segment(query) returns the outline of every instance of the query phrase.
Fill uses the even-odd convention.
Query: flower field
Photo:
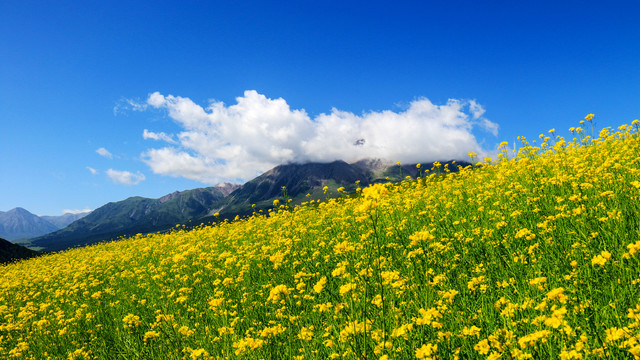
[[[640,359],[640,149],[639,120],[589,136],[583,128],[569,129],[576,137],[569,142],[552,132],[532,143],[523,138],[518,154],[509,154],[505,143],[497,157],[454,172],[437,166],[418,179],[371,186],[337,199],[306,203],[291,210],[285,197],[275,210],[248,218],[187,230],[180,227],[167,234],[143,235],[0,266],[0,358],[35,359],[556,359]]]

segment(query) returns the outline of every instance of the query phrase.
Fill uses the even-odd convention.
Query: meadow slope
[[[281,199],[278,210],[188,231],[179,227],[169,234],[139,236],[0,266],[0,357],[32,359],[329,359],[541,359],[640,358],[640,141],[637,121],[616,129],[608,128],[590,136],[581,128],[571,130],[576,138],[567,142],[552,131],[535,142],[524,142],[516,157],[509,155],[505,147],[498,157],[453,173],[436,165],[433,174],[392,184],[378,184],[344,197],[288,209],[286,198]]]

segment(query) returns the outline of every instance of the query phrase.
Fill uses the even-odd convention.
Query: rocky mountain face
[[[226,182],[214,186],[214,188],[221,192],[225,197],[237,189],[241,187],[241,185],[239,184],[234,184]]]

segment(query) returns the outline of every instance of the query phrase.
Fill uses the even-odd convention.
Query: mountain
[[[65,228],[43,236],[19,243],[27,245],[31,248],[49,251],[59,251],[72,247],[86,245],[123,236],[167,230],[177,224],[182,223],[205,216],[211,208],[237,186],[226,184],[218,187],[199,188],[191,190],[171,193],[158,199],[153,199],[141,197],[132,197],[122,201],[109,203],[96,209],[86,216],[72,223]]]
[[[88,209],[87,211],[79,213],[66,213],[62,215],[58,216],[41,216],[39,217],[51,223],[57,227],[57,229],[61,229],[67,226],[73,222],[84,217],[90,213]]]
[[[354,192],[357,188],[380,182],[398,181],[408,175],[415,177],[422,171],[428,171],[433,164],[423,164],[422,170],[418,170],[414,164],[404,165],[391,164],[380,160],[363,160],[351,164],[341,161],[326,163],[288,164],[278,166],[251,180],[241,186],[226,183],[211,187],[171,193],[158,199],[134,197],[121,201],[106,204],[61,230],[33,239],[18,242],[36,250],[58,251],[77,246],[81,246],[130,235],[168,230],[178,224],[186,224],[193,226],[251,214],[254,211],[266,210],[272,207],[275,199],[282,199],[286,196],[295,205],[305,201],[318,200],[339,196],[338,188],[343,187],[347,193]],[[447,161],[452,172],[457,170],[456,165],[466,166],[468,163],[453,164]],[[213,215],[219,212],[219,218]],[[322,189],[328,187],[327,193]]]
[[[25,259],[39,255],[38,252],[29,249],[20,245],[14,244],[4,239],[0,238],[0,264],[21,259]]]
[[[57,230],[60,228],[50,222],[37,216],[22,208],[18,207],[8,211],[0,213],[0,237],[10,240],[14,240],[24,238],[30,238],[46,234]]]
[[[246,215],[255,211],[264,210],[273,206],[273,200],[284,198],[283,186],[286,190],[286,196],[295,204],[310,200],[316,200],[338,196],[337,188],[344,187],[346,192],[354,192],[357,187],[364,187],[372,183],[398,181],[408,175],[414,177],[420,173],[415,164],[399,165],[376,159],[368,159],[349,164],[343,161],[336,161],[329,163],[288,164],[275,167],[243,185],[228,196],[220,203],[218,208],[212,209],[209,215],[218,212],[222,218],[232,218],[238,215]],[[443,168],[446,163],[452,171],[457,171],[457,165],[465,166],[470,164],[464,162],[455,164],[451,161],[443,163]],[[434,163],[429,163],[422,166],[423,171],[432,167]],[[322,190],[325,186],[329,187],[327,194]]]
[[[316,163],[280,165],[266,172],[254,179],[246,183],[229,195],[221,205],[221,215],[230,216],[252,212],[252,205],[255,204],[257,209],[263,209],[272,205],[274,199],[282,197],[284,186],[289,197],[297,200],[309,193],[315,194],[325,186],[331,185],[334,190],[341,186],[355,189],[355,181],[360,180],[367,183],[369,177],[366,170],[349,164],[343,161],[336,161],[331,163]]]
[[[225,197],[229,195],[230,193],[234,191],[240,187],[240,185],[226,182],[213,186],[222,193]]]

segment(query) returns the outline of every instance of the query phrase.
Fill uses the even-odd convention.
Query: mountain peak
[[[9,240],[15,240],[23,238],[29,238],[42,235],[48,233],[58,230],[58,227],[48,221],[33,214],[25,209],[20,207],[17,207],[6,212],[0,213],[0,236]]]
[[[179,191],[175,191],[175,192],[165,195],[158,199],[158,202],[162,204],[172,199],[181,193]]]
[[[21,207],[16,207],[6,212],[6,214],[14,214],[31,215],[36,216],[27,210]]]
[[[377,158],[375,159],[369,158],[367,159],[362,159],[351,164],[374,172],[382,171],[393,165],[393,162]]]
[[[227,182],[226,182],[218,184],[214,186],[214,188],[221,192],[225,197],[240,187],[242,186],[238,184],[234,184]]]

